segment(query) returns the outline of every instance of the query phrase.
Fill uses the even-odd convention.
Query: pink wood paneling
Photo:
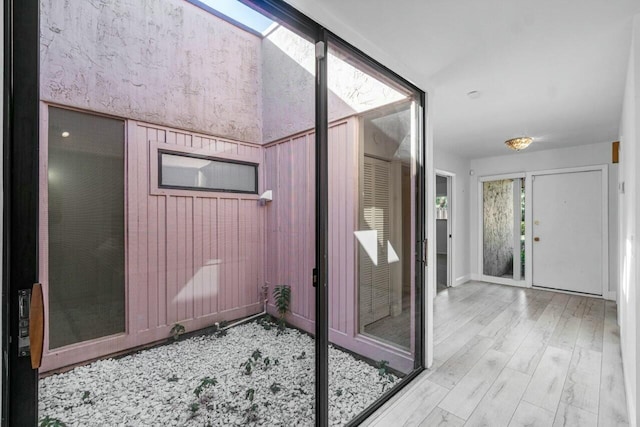
[[[168,337],[170,328],[179,321],[189,331],[209,326],[218,321],[239,318],[262,311],[262,303],[259,291],[263,282],[263,229],[265,207],[260,205],[256,195],[246,194],[176,190],[163,193],[157,191],[157,150],[159,146],[180,151],[248,161],[258,164],[262,174],[263,150],[260,146],[210,137],[133,121],[127,123],[126,182],[127,329],[127,333],[78,344],[46,353],[43,364],[44,371],[121,351]],[[41,165],[42,176],[47,177],[45,160]],[[46,216],[42,216],[41,227],[46,228]],[[48,271],[45,263],[40,271]]]
[[[311,321],[315,319],[315,295],[311,280],[315,257],[315,133],[309,132],[276,142],[267,146],[265,152],[265,188],[273,191],[273,201],[268,204],[266,219],[267,227],[265,266],[266,280],[273,286],[286,283],[292,287],[291,314]],[[355,331],[354,304],[355,299],[354,238],[357,199],[356,176],[358,168],[357,161],[357,144],[355,118],[333,124],[329,130],[329,220],[330,228],[329,243],[330,269],[329,273],[330,317],[330,328],[344,334]],[[312,333],[312,323],[302,322],[300,326]]]

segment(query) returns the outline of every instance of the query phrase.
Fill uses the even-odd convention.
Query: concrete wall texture
[[[157,0],[77,1],[41,0],[41,98],[46,101],[138,120],[200,132],[247,142],[261,143],[262,138],[262,82],[261,39],[222,20],[184,1],[176,0]]]

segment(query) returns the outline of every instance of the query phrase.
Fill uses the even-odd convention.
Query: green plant
[[[66,427],[66,424],[60,420],[49,416],[47,416],[42,419],[41,419],[39,423],[39,427]]]
[[[247,390],[245,394],[245,399],[251,401],[251,403],[254,399],[255,393],[255,389],[251,388]]]
[[[274,298],[274,302],[279,314],[279,322],[278,327],[280,331],[284,330],[285,324],[285,315],[289,309],[291,296],[291,290],[290,286],[284,285],[279,285],[274,287],[273,294]]]
[[[255,349],[251,356],[255,361],[256,361],[261,358],[262,358],[262,354],[260,350],[259,349]]]
[[[198,403],[192,403],[189,407],[190,410],[192,414],[193,417],[198,410],[199,410],[200,406],[200,404]]]
[[[88,391],[84,391],[82,397],[82,399],[83,403],[88,404],[93,404],[93,402],[90,398],[90,392]]]
[[[245,362],[241,363],[240,367],[244,367],[244,372],[242,372],[246,375],[251,375],[253,368],[255,362],[250,359],[249,359]]]
[[[214,378],[206,377],[202,379],[200,384],[194,389],[194,394],[199,398],[202,393],[205,389],[216,385],[218,381]]]
[[[180,379],[174,374],[173,376],[168,378],[167,381],[170,382],[176,382]]]
[[[300,360],[306,359],[306,353],[307,352],[303,351],[302,352],[299,356],[295,356],[295,359]]]
[[[281,391],[281,384],[275,382],[271,384],[269,388],[272,393],[275,394],[280,391]]]
[[[395,381],[395,377],[390,373],[388,364],[389,362],[385,360],[381,360],[377,365],[379,376],[386,381],[383,385],[383,392],[386,387],[387,384]]]
[[[217,328],[216,332],[215,333],[216,337],[220,338],[225,336],[229,333],[228,332],[226,328],[228,326],[228,322],[226,321],[222,321],[216,324]]]
[[[337,389],[336,392],[336,396],[338,397],[342,396],[343,392],[342,389]]]
[[[170,333],[172,336],[174,340],[178,340],[180,336],[186,332],[186,330],[184,326],[176,322],[170,331]]]

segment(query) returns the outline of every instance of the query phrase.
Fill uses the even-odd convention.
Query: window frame
[[[192,191],[210,193],[229,193],[240,194],[259,195],[259,163],[250,162],[233,159],[211,156],[158,147],[156,151],[157,159],[156,187],[159,191],[164,190],[173,190]],[[203,187],[195,187],[176,185],[169,185],[163,184],[162,177],[162,158],[163,154],[173,155],[177,156],[218,162],[235,164],[253,167],[254,173],[254,177],[255,191],[232,190],[230,189]]]

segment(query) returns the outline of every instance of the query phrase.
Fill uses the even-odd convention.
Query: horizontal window
[[[248,193],[258,194],[258,186],[257,164],[244,163],[183,154],[159,151],[159,179],[160,187],[167,188],[176,188],[206,191],[214,191]]]

